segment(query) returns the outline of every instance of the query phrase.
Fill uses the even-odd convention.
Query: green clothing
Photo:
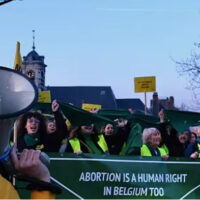
[[[27,147],[34,146],[38,144],[39,144],[40,140],[38,134],[25,134],[24,136],[24,140],[26,144]]]
[[[84,137],[84,142],[80,140],[78,139],[80,138],[74,138],[69,140],[69,142],[71,145],[74,152],[82,151],[81,150],[81,142],[83,145],[83,143],[87,145],[89,150],[89,151],[93,151],[91,153],[99,154],[106,153],[108,152],[108,148],[103,135],[102,134],[98,135],[98,139],[97,144],[101,149],[100,149],[97,147],[92,139],[91,135],[82,133],[83,139]]]
[[[82,135],[84,139],[85,142],[89,147],[90,148],[92,149],[93,153],[98,154],[102,154],[102,151],[99,149],[98,148],[95,144],[93,140],[92,139],[90,134],[86,134],[82,133]]]

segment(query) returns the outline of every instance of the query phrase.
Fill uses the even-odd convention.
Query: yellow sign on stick
[[[152,92],[156,91],[156,80],[155,76],[150,76],[152,77],[135,77],[134,79],[135,87],[135,91],[136,93],[143,92]]]
[[[51,103],[51,95],[49,90],[47,91],[43,91],[39,92],[38,101],[38,102],[43,103]]]
[[[82,105],[82,109],[85,110],[90,111],[94,109],[101,109],[101,105],[95,104],[89,104],[83,103]]]

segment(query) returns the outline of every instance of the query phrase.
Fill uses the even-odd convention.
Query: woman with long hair
[[[37,112],[27,112],[19,117],[17,121],[16,127],[17,141],[17,147],[19,151],[21,151],[26,148],[27,149],[37,149],[41,150],[44,149],[45,138],[47,134],[46,125],[45,119],[41,113]]]

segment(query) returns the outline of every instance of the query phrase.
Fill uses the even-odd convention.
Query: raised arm
[[[54,100],[52,103],[52,111],[54,115],[55,119],[56,126],[57,132],[58,135],[62,137],[66,137],[68,134],[67,126],[65,122],[65,120],[59,108],[60,108],[59,103],[58,104],[57,100]]]

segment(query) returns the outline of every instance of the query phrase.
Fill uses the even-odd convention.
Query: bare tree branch
[[[180,61],[179,61],[172,59],[173,61],[176,65],[176,69],[179,75],[181,76],[185,76],[188,81],[188,83],[187,88],[191,90],[192,91],[194,100],[193,105],[196,104],[195,107],[199,109],[200,109],[200,54],[195,51],[191,51],[190,57]],[[200,43],[194,43],[195,47],[199,50],[200,46]]]

